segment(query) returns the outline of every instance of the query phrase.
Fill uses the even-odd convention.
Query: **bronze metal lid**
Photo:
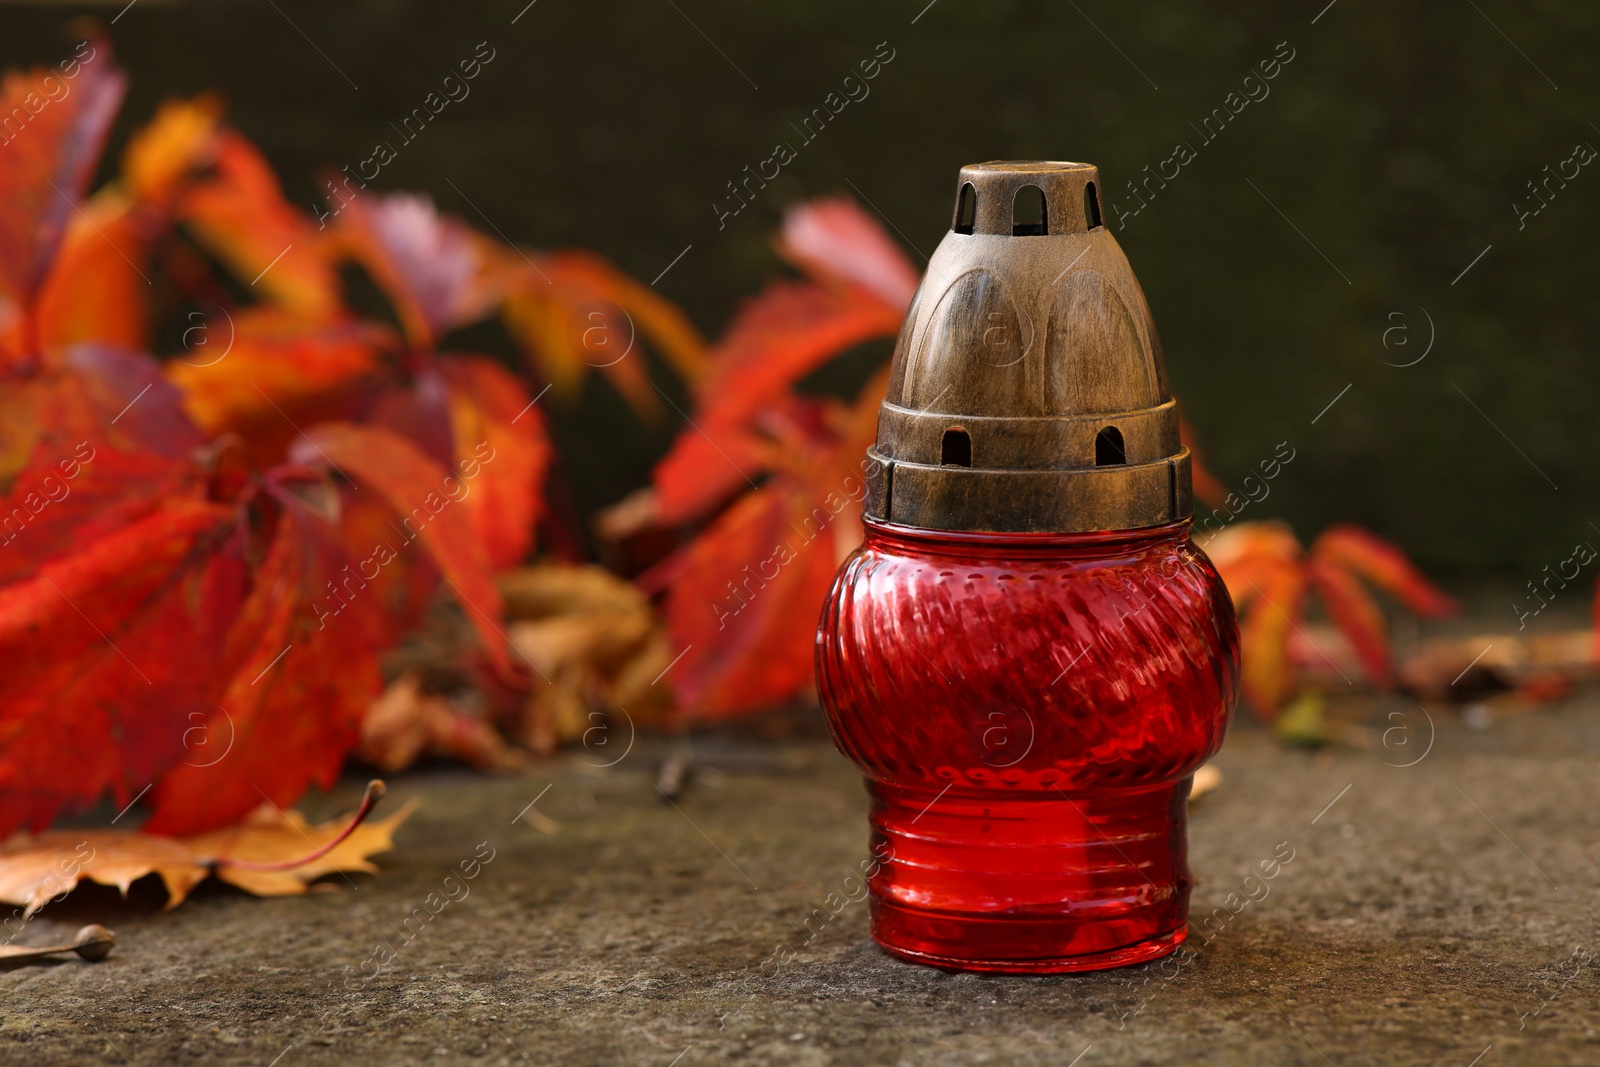
[[[990,162],[961,168],[953,226],[934,253],[899,334],[870,463],[865,515],[871,519],[930,529],[1012,532],[1079,532],[1150,527],[1190,516],[1192,508],[1189,454],[1180,441],[1176,408],[1169,391],[1159,340],[1144,295],[1118,243],[1102,223],[1096,166],[1069,162]]]

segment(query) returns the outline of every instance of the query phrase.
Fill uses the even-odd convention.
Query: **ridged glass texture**
[[[867,776],[874,866],[870,881],[873,937],[892,954],[918,962],[965,970],[1033,973],[1098,969],[1149,960],[1172,952],[1185,938],[1191,880],[1186,861],[1186,801],[1192,773],[1220,747],[1235,702],[1239,670],[1238,631],[1229,595],[1209,560],[1190,542],[1188,521],[1134,531],[1069,535],[946,533],[867,522],[865,544],[844,563],[825,605],[818,633],[819,688],[837,745]]]

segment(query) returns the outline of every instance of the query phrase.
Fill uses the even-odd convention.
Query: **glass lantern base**
[[[1075,955],[1032,956],[1048,945],[1073,942],[1081,923],[1019,921],[1012,917],[992,918],[923,913],[913,909],[872,901],[872,933],[875,941],[889,954],[906,961],[949,970],[989,973],[1032,974],[1089,972],[1129,966],[1162,958],[1176,951],[1188,936],[1186,927],[1107,951]],[[1011,948],[1018,955],[999,959],[1006,941],[1021,941]]]
[[[886,951],[905,960],[948,969],[1003,973],[1059,973],[1098,970],[1143,963],[1173,953],[1187,936],[1187,908],[1191,882],[1186,865],[1185,829],[1188,780],[1148,788],[1045,794],[950,788],[938,793],[871,782],[873,849],[879,863],[870,883],[872,936]]]

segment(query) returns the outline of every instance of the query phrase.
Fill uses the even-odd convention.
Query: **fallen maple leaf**
[[[264,804],[239,825],[187,838],[162,837],[138,831],[98,830],[52,831],[32,837],[20,837],[0,848],[0,901],[24,907],[25,919],[84,880],[115,886],[126,896],[133,882],[148,875],[157,874],[167,891],[166,910],[178,906],[195,886],[210,875],[258,896],[303,895],[313,881],[329,874],[355,871],[378,872],[367,857],[393,848],[392,834],[414,811],[419,803],[414,797],[386,819],[367,823],[366,817],[385,790],[382,781],[370,782],[360,808],[348,818],[312,826],[298,812]]]

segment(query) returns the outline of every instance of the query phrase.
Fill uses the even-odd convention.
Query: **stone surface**
[[[644,737],[611,769],[589,766],[615,757],[597,746],[513,780],[431,769],[392,780],[392,799],[424,798],[376,877],[331,878],[327,893],[266,901],[209,888],[169,914],[146,883],[124,904],[112,890],[86,890],[47,910],[18,940],[42,940],[92,920],[115,928],[119,945],[105,963],[64,962],[0,972],[0,1063],[266,1064],[479,1062],[489,1064],[1082,1064],[1571,1064],[1600,1062],[1600,991],[1593,966],[1600,824],[1593,801],[1600,756],[1600,699],[1588,695],[1475,732],[1446,710],[1425,714],[1402,700],[1377,706],[1368,721],[1369,750],[1286,751],[1243,717],[1220,757],[1223,785],[1193,806],[1194,919],[1212,916],[1209,942],[1192,936],[1193,958],[1086,976],[1009,978],[949,974],[892,961],[870,943],[864,903],[830,915],[825,905],[865,856],[865,797],[855,774],[809,719],[786,739],[711,734],[693,740],[698,773],[675,806],[661,801],[651,783],[668,743]],[[403,925],[445,881],[485,841],[494,856],[408,943]],[[1295,856],[1239,914],[1213,913],[1283,841]],[[356,779],[311,806],[319,816],[348,808],[360,788]],[[772,961],[778,947],[796,950],[790,963]],[[396,953],[380,970],[380,942]]]

